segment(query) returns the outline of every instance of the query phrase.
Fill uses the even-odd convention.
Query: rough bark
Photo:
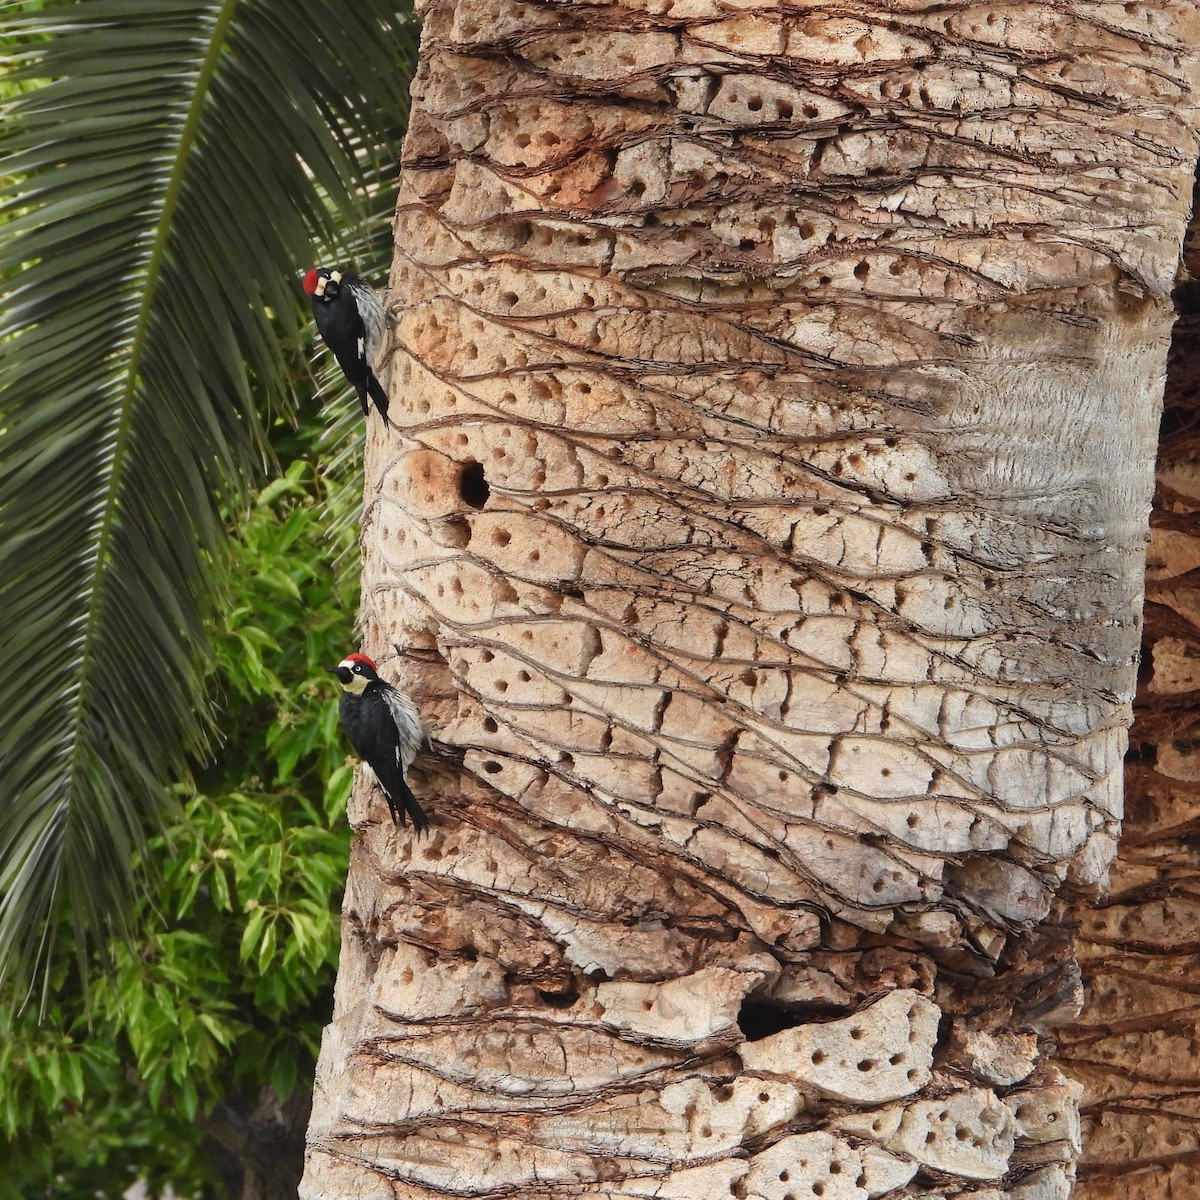
[[[1200,815],[1200,344],[1200,221],[1194,217],[1184,256],[1188,274],[1175,293],[1179,315],[1172,346],[1149,549],[1143,659],[1126,780],[1129,805],[1110,893],[1100,905],[1081,907],[1080,956],[1089,1001],[1079,1025],[1063,1032],[1059,1056],[1065,1069],[1083,1085],[1085,1143],[1076,1200],[1160,1200],[1200,1195],[1200,1143],[1195,1132],[1200,1111],[1200,1017],[1195,998],[1200,989],[1196,849]]]
[[[719,4],[712,0],[545,3],[441,0],[428,4],[397,222],[392,285],[394,434],[371,433],[364,518],[365,644],[412,693],[448,755],[414,775],[436,822],[420,843],[389,826],[380,798],[359,781],[337,1000],[318,1069],[304,1196],[705,1197],[1064,1196],[1079,1148],[1078,1091],[1046,1059],[1038,1033],[1075,1015],[1081,987],[1058,890],[1103,880],[1121,819],[1121,763],[1138,645],[1144,536],[1174,280],[1194,170],[1198,20],[1193,4]]]

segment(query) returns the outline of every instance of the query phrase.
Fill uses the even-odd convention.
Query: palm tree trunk
[[[428,4],[396,228],[392,435],[370,438],[363,540],[365,645],[418,700],[438,742],[454,750],[413,775],[436,826],[421,843],[389,826],[381,798],[359,781],[337,1000],[321,1055],[302,1196],[864,1197],[887,1194],[1065,1196],[1079,1149],[1078,1090],[1050,1063],[1040,1034],[1075,1017],[1081,993],[1065,891],[1099,886],[1114,852],[1140,621],[1143,550],[1171,303],[1196,154],[1197,12],[1184,4],[771,7],[443,2]]]
[[[1200,766],[1197,758],[1200,730],[1200,576],[1200,482],[1197,425],[1200,407],[1200,209],[1195,209],[1184,258],[1187,272],[1175,295],[1179,316],[1172,344],[1148,562],[1147,599],[1141,675],[1126,779],[1129,803],[1110,892],[1100,904],[1080,906],[1080,955],[1089,1002],[1079,1024],[1061,1035],[1059,1061],[1084,1086],[1083,1113],[1087,1136],[1076,1194],[1079,1200],[1147,1200],[1200,1194],[1196,1046],[1200,1031],[1195,995],[1200,989],[1200,955],[1197,951],[1196,828],[1200,802]]]

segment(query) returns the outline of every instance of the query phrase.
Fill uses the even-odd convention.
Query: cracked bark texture
[[[442,752],[413,771],[435,829],[420,843],[388,825],[382,799],[359,781],[337,1000],[320,1059],[303,1196],[862,1200],[884,1194],[1049,1200],[1067,1193],[1079,1148],[1078,1088],[1048,1060],[1040,1034],[1075,1017],[1082,991],[1062,894],[1103,883],[1121,821],[1121,769],[1139,638],[1144,541],[1171,306],[1195,163],[1199,20],[1194,4],[757,4],[740,0],[621,0],[615,3],[436,0],[428,4],[396,223],[390,373],[396,431],[370,430],[363,536],[365,648],[416,698]]]
[[[1196,1067],[1200,1042],[1198,925],[1197,832],[1200,827],[1200,503],[1200,221],[1195,215],[1184,250],[1187,275],[1176,291],[1177,320],[1171,354],[1148,561],[1143,657],[1126,782],[1130,803],[1109,895],[1095,908],[1081,908],[1080,956],[1089,1003],[1078,1026],[1062,1034],[1061,1065],[1083,1085],[1083,1122],[1087,1135],[1076,1193],[1079,1200],[1179,1200],[1200,1194],[1200,1108]]]

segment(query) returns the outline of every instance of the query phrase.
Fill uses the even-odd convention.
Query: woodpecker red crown
[[[358,662],[365,664],[378,674],[378,668],[374,661],[362,654],[358,653],[353,653],[346,656],[343,661]]]
[[[308,270],[304,278],[303,285],[305,292],[310,296],[314,294],[318,285],[319,277],[318,269],[314,268]]]

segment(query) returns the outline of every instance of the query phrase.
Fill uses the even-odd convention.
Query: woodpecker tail
[[[367,390],[376,407],[386,424],[390,424],[388,417],[389,400],[386,391],[373,372],[369,372]],[[366,395],[359,397],[362,401],[365,416],[367,413]]]
[[[427,831],[430,826],[429,818],[402,776],[389,781],[401,804],[397,803],[389,789],[383,789],[393,823],[399,825],[405,825],[405,811],[412,818],[415,834],[419,835]]]

